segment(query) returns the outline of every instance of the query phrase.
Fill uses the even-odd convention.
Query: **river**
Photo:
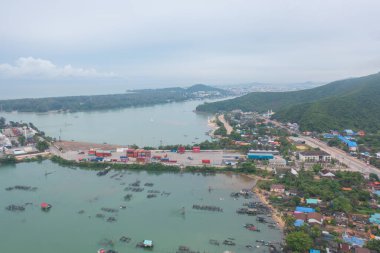
[[[54,112],[44,113],[26,113],[14,112],[10,113],[0,112],[0,116],[13,121],[31,122],[44,132],[49,136],[64,140],[70,140],[90,142],[126,145],[136,144],[140,146],[156,146],[170,144],[190,144],[210,139],[205,133],[210,130],[207,124],[209,115],[194,113],[196,106],[204,102],[197,100],[184,102],[163,104],[146,107],[139,107],[111,110],[83,112],[69,113],[58,113]]]
[[[0,204],[0,223],[2,228],[0,232],[0,252],[60,253],[75,252],[94,252],[101,247],[116,250],[120,253],[127,252],[145,252],[135,247],[136,243],[145,239],[153,240],[154,244],[153,252],[175,252],[179,245],[184,245],[201,252],[223,252],[227,250],[238,252],[268,252],[268,248],[264,246],[256,249],[256,240],[279,241],[282,235],[279,230],[269,229],[266,224],[256,224],[255,216],[238,215],[235,211],[245,202],[254,201],[241,198],[235,199],[229,196],[231,192],[251,187],[253,182],[244,176],[232,174],[219,174],[213,175],[161,173],[124,171],[120,173],[112,171],[106,176],[98,177],[95,171],[82,170],[62,167],[49,161],[2,166],[0,170]],[[223,212],[200,211],[192,209],[192,204],[211,205],[223,208]],[[233,238],[237,246],[215,246],[208,243],[211,238],[221,242],[228,238]],[[125,192],[124,188],[140,179],[144,192]],[[5,209],[9,204],[23,205],[29,203],[24,212],[12,212]],[[36,191],[4,190],[15,185],[23,185],[37,187]],[[147,190],[165,191],[171,195],[157,194],[156,198],[147,198]],[[246,223],[252,223],[257,225],[261,232],[248,231],[242,225]],[[53,206],[49,212],[42,212],[39,206],[44,200]],[[101,210],[102,207],[118,209],[116,213],[108,213]],[[121,236],[131,237],[131,242],[127,243],[118,241]],[[125,202],[122,197],[129,193],[133,194],[132,200]],[[101,246],[106,239],[114,242],[113,246]],[[116,222],[107,222],[106,219],[111,216],[116,217]],[[97,213],[104,214],[106,218],[96,218]],[[153,187],[144,186],[146,182],[153,183]],[[252,245],[255,249],[248,249],[245,245]],[[124,204],[127,209],[119,209]]]

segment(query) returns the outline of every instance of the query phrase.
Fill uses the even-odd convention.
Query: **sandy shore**
[[[258,188],[255,187],[254,191],[257,196],[259,197],[260,201],[267,205],[272,211],[272,217],[277,223],[281,230],[282,228],[282,231],[285,227],[285,222],[282,220],[281,215],[274,207],[270,204],[269,203],[264,195],[260,192]]]
[[[215,131],[219,128],[217,124],[216,123],[216,116],[212,116],[214,117],[208,119],[208,125],[211,129],[211,131],[209,135],[212,136],[213,136]]]
[[[260,191],[256,186],[257,181],[261,178],[255,175],[243,174],[244,176],[254,180],[254,185],[252,189],[252,191],[256,194],[260,201],[266,205],[270,208],[272,212],[272,216],[273,220],[277,222],[278,225],[282,231],[285,227],[285,222],[282,220],[281,215],[277,210],[277,209],[270,204],[269,203],[266,198]]]

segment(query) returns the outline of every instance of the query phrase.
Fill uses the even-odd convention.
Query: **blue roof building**
[[[310,248],[309,253],[320,253],[320,250],[312,249],[311,250]]]
[[[295,211],[298,212],[307,213],[311,213],[316,212],[314,208],[304,207],[299,206],[297,207],[296,207]]]
[[[371,223],[380,225],[380,213],[376,213],[370,216],[372,217],[369,218],[369,222]]]
[[[361,238],[353,236],[351,236],[351,237],[345,234],[345,235],[342,236],[343,240],[344,241],[349,244],[355,246],[363,247],[365,243],[365,240]]]
[[[357,143],[354,141],[352,141],[343,136],[339,135],[338,138],[350,148],[354,148],[354,147],[356,148],[357,147]]]
[[[323,138],[328,139],[332,139],[336,137],[332,134],[327,133],[323,135]]]
[[[294,224],[295,227],[302,227],[304,225],[304,221],[303,220],[299,220],[299,219],[295,221]]]
[[[274,158],[274,155],[270,153],[248,153],[247,156],[248,159],[257,160],[269,160]]]

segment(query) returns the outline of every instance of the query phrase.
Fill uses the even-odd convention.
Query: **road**
[[[217,118],[223,123],[225,128],[227,132],[227,135],[230,135],[233,130],[233,128],[225,119],[224,114],[221,115]]]
[[[340,149],[333,147],[328,146],[327,144],[317,139],[310,137],[301,135],[297,132],[298,137],[292,137],[290,138],[302,140],[306,142],[304,143],[314,148],[318,148],[330,154],[332,158],[333,158],[346,165],[350,170],[355,171],[361,172],[363,174],[368,177],[371,172],[380,176],[380,171],[379,169],[360,160],[356,158],[351,156],[344,151]],[[274,120],[267,120],[276,126],[284,129],[291,133],[295,133],[283,126],[278,122]]]
[[[351,156],[344,151],[340,149],[333,147],[328,146],[327,144],[317,139],[316,139],[306,136],[299,135],[299,137],[292,137],[290,138],[301,140],[306,142],[304,143],[312,147],[319,148],[324,151],[330,154],[332,158],[333,158],[347,165],[350,170],[360,172],[368,177],[370,173],[378,174],[376,175],[380,176],[380,170],[375,167],[371,165],[369,165],[362,161],[356,158]]]

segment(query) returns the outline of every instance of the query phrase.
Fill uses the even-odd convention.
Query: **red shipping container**
[[[194,153],[199,153],[200,151],[200,147],[198,146],[194,146],[192,150]]]
[[[212,162],[208,159],[203,159],[202,162],[204,164],[209,164]]]
[[[183,146],[179,147],[178,146],[177,152],[181,154],[184,154],[185,152],[185,147],[181,147]]]
[[[134,154],[135,150],[133,149],[128,149],[126,153],[127,157],[134,157]]]

